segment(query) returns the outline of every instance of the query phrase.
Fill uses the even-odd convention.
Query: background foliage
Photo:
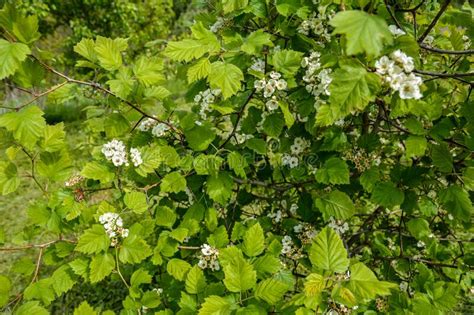
[[[0,226],[0,306],[5,314],[372,314],[435,314],[472,313],[472,205],[474,185],[474,106],[472,98],[473,10],[468,1],[432,0],[409,1],[373,0],[229,0],[198,2],[159,0],[135,1],[4,1],[0,16],[0,77],[2,86],[0,111],[0,203],[4,219]]]

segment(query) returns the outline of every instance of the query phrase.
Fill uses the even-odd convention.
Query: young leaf
[[[384,296],[390,294],[390,289],[396,288],[396,285],[392,283],[384,281],[379,281],[373,272],[366,266],[362,263],[357,263],[350,267],[351,276],[350,280],[346,287],[355,294],[358,299],[374,299],[378,295]]]
[[[363,11],[354,10],[340,11],[336,15],[329,23],[335,28],[334,31],[335,34],[343,34],[346,38],[346,44],[345,46],[347,55],[354,55],[365,52],[368,56],[373,57],[379,56],[383,48],[384,44],[392,44],[392,35],[384,19],[378,16],[371,15]]]
[[[76,248],[75,250],[83,253],[90,254],[97,253],[106,250],[110,245],[110,240],[107,235],[102,225],[94,224],[91,228],[86,230],[79,238]]]
[[[113,255],[107,253],[103,253],[105,254],[100,254],[93,257],[90,264],[90,279],[91,283],[95,283],[101,281],[106,277],[111,274],[115,267],[115,261]]]
[[[333,272],[342,273],[346,271],[349,266],[349,260],[347,257],[347,253],[342,241],[338,235],[333,229],[326,227],[317,235],[313,242],[309,252],[309,258],[314,267]]]
[[[31,52],[28,46],[24,44],[20,43],[12,43],[7,41],[3,39],[0,39],[0,81],[7,77],[15,73],[21,64]]]
[[[29,106],[17,112],[12,112],[0,115],[0,127],[5,127],[8,131],[12,132],[15,139],[21,144],[27,148],[32,149],[41,135],[43,134],[46,123],[43,117],[43,112],[38,106]]]
[[[209,83],[212,88],[216,88],[221,90],[223,98],[226,99],[235,94],[240,90],[241,86],[241,82],[244,78],[242,71],[236,66],[230,63],[217,61],[211,64],[211,70],[208,79]]]
[[[259,223],[256,223],[247,230],[244,235],[243,240],[243,245],[242,249],[245,254],[250,257],[257,256],[263,252],[265,248],[265,239],[264,235],[263,230]]]

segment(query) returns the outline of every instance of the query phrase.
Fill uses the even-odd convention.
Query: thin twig
[[[474,49],[462,50],[447,50],[433,47],[420,43],[419,45],[421,48],[429,51],[438,53],[443,54],[466,55],[473,54],[474,54]]]
[[[446,0],[438,12],[425,31],[418,39],[418,43],[422,43],[423,41],[428,35],[435,26],[440,18],[443,14],[449,5],[451,1],[452,0]]]

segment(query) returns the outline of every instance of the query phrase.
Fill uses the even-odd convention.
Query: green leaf
[[[115,175],[114,173],[110,171],[108,167],[102,163],[97,162],[93,161],[86,164],[83,169],[81,173],[83,177],[101,181],[103,183],[111,182],[114,179]]]
[[[98,313],[89,305],[87,301],[83,301],[74,311],[74,314],[72,315],[97,315]]]
[[[286,126],[289,128],[291,128],[295,121],[295,119],[293,115],[289,109],[288,105],[289,104],[283,101],[279,101],[278,103],[281,110],[283,114]]]
[[[416,239],[420,240],[424,238],[429,236],[431,232],[429,225],[429,224],[425,219],[421,218],[412,218],[414,219],[410,219],[407,223],[407,228],[411,235],[413,235]]]
[[[127,50],[127,40],[122,38],[111,39],[106,37],[98,36],[95,43],[95,51],[100,64],[105,70],[111,71],[118,70],[122,65],[122,51]]]
[[[241,86],[241,82],[244,78],[242,71],[236,66],[230,63],[217,61],[211,64],[211,70],[208,79],[210,86],[215,89],[220,89],[222,93],[223,98],[226,99],[235,94],[240,90]]]
[[[250,257],[257,256],[263,252],[265,248],[265,238],[263,230],[259,223],[256,223],[247,230],[244,235],[243,240],[243,245],[242,249],[245,254]]]
[[[453,185],[439,192],[439,198],[443,205],[445,209],[457,219],[461,221],[468,222],[471,220],[471,216],[473,211],[472,203],[467,192],[461,187],[456,185]]]
[[[43,114],[44,114],[40,108],[36,106],[29,106],[17,112],[12,112],[4,114],[0,116],[0,127],[5,127],[8,131],[12,132],[15,139],[19,141],[19,143],[29,149],[32,149],[41,135],[43,134],[46,123]]]
[[[323,167],[318,170],[316,174],[316,180],[321,183],[327,184],[331,183],[332,184],[349,184],[349,170],[347,165],[345,161],[339,158],[334,157],[329,159],[324,163]]]
[[[258,282],[255,292],[255,297],[265,301],[271,305],[274,305],[281,301],[284,295],[289,289],[288,284],[278,280],[272,278],[261,281],[259,284]]]
[[[134,212],[138,214],[144,213],[148,208],[147,199],[146,195],[144,193],[140,192],[129,192],[131,193],[126,193],[124,200],[125,205]]]
[[[379,281],[373,272],[366,266],[361,262],[355,264],[350,267],[350,271],[351,275],[349,283],[347,284],[347,288],[356,295],[357,299],[374,299],[377,295],[384,296],[390,294],[390,289],[398,287],[394,284],[389,282],[383,281]]]
[[[299,70],[301,64],[301,60],[304,53],[291,50],[281,50],[274,53],[272,59],[275,70],[281,73],[290,78]]]
[[[314,267],[333,272],[342,273],[346,271],[349,266],[349,260],[347,257],[347,253],[342,241],[338,235],[333,229],[326,227],[316,236],[309,251],[309,258]]]
[[[201,126],[197,125],[190,129],[185,131],[185,136],[188,143],[191,148],[196,151],[202,151],[206,150],[215,138],[216,134],[212,128],[209,123],[205,123]]]
[[[42,35],[38,31],[38,19],[36,15],[32,15],[28,16],[18,16],[17,20],[13,24],[13,33],[17,38],[20,41],[26,44],[29,44],[37,40]]]
[[[220,297],[215,295],[210,296],[206,297],[204,302],[201,307],[198,314],[201,315],[230,315],[235,307],[233,303],[227,298]]]
[[[156,219],[156,223],[157,225],[166,227],[171,228],[176,220],[176,216],[175,212],[171,209],[165,206],[161,207],[156,208],[156,215],[155,213]]]
[[[375,203],[387,208],[392,208],[398,205],[402,204],[405,198],[403,191],[399,189],[391,182],[378,182],[374,187],[372,193],[371,200]]]
[[[350,65],[345,65],[335,71],[333,75],[333,79],[329,87],[330,93],[329,103],[332,111],[333,111],[331,119],[335,117],[338,119],[344,117],[357,110],[362,110],[367,106],[369,102],[375,100],[375,96],[380,87],[380,79],[376,74],[367,72],[363,66],[356,64],[348,64]]]
[[[92,227],[88,229],[80,236],[75,250],[83,253],[90,254],[97,253],[105,250],[109,248],[110,244],[110,240],[107,235],[102,225],[94,224]]]
[[[79,43],[74,46],[74,51],[83,57],[92,62],[96,62],[97,60],[97,56],[95,50],[95,44],[94,40],[86,38],[83,38]]]
[[[328,23],[334,27],[334,34],[345,34],[346,42],[345,46],[347,55],[353,55],[365,52],[368,56],[373,57],[379,56],[383,48],[384,44],[392,44],[392,35],[384,19],[378,16],[372,15],[362,11],[353,10],[337,12],[336,16]]]
[[[0,190],[2,195],[6,195],[13,192],[17,190],[20,185],[20,179],[16,165],[12,163],[0,162]]]
[[[230,169],[232,169],[235,173],[237,175],[245,179],[246,175],[245,168],[248,167],[248,163],[242,155],[236,151],[233,151],[227,155],[227,161]]]
[[[51,313],[43,307],[42,307],[38,301],[32,301],[23,304],[16,310],[15,315],[48,315]]]
[[[220,251],[220,256],[221,264],[223,267],[224,275],[225,273],[224,283],[227,289],[232,292],[242,292],[250,289],[255,286],[256,282],[256,273],[252,266],[249,262],[245,260],[241,251],[235,247],[228,247]]]
[[[206,192],[213,200],[221,204],[221,205],[225,205],[230,198],[232,194],[233,180],[229,174],[225,172],[221,172],[216,176],[209,176],[207,182]]]
[[[166,269],[167,267],[167,272],[176,279],[183,282],[187,273],[191,268],[191,265],[187,262],[183,260],[175,258],[172,258],[168,263]]]
[[[204,291],[206,287],[206,280],[203,271],[196,265],[191,268],[187,274],[186,278],[185,287],[187,292],[191,294],[196,294],[200,293]]]
[[[140,57],[133,67],[133,72],[135,76],[138,80],[141,83],[145,86],[149,86],[163,82],[164,82],[163,67],[163,61],[156,58],[152,58]]]
[[[352,201],[348,195],[338,190],[334,190],[327,195],[317,199],[316,201],[316,205],[324,215],[325,220],[328,220],[331,216],[335,218],[344,220],[350,218],[355,212],[355,207]]]
[[[266,142],[262,139],[256,138],[252,138],[248,140],[245,142],[246,146],[254,151],[259,154],[266,154],[267,149],[266,144]]]
[[[241,50],[251,55],[258,55],[262,52],[263,46],[267,46],[272,47],[273,45],[270,34],[266,33],[261,29],[260,29],[256,31],[255,31],[248,35],[248,36],[244,41],[243,45],[241,46]]]
[[[421,136],[409,136],[405,142],[406,149],[406,153],[407,157],[420,157],[425,155],[425,152],[427,148],[427,141],[425,137]]]
[[[281,133],[285,124],[285,122],[281,115],[282,114],[274,113],[267,115],[263,122],[262,126],[265,133],[270,136],[273,137],[277,138]]]
[[[137,287],[141,285],[142,284],[148,284],[152,282],[152,277],[145,269],[141,268],[140,268],[133,273],[130,279],[130,283],[132,287]]]
[[[52,280],[52,285],[55,292],[57,296],[59,296],[64,293],[70,290],[77,283],[71,278],[70,271],[70,267],[67,265],[63,265],[54,272],[51,278]]]
[[[443,143],[443,144],[436,145],[432,145],[431,148],[431,156],[433,163],[441,172],[450,173],[452,172],[453,166],[453,160],[452,155],[447,145]]]
[[[124,263],[136,264],[139,263],[152,254],[152,251],[150,247],[144,240],[135,235],[131,233],[124,241],[119,251],[119,259]]]
[[[111,274],[115,267],[115,261],[113,255],[107,253],[103,253],[105,254],[100,254],[93,257],[90,264],[90,279],[91,283],[95,283],[101,281],[106,277]]]
[[[313,297],[317,296],[325,289],[326,285],[326,281],[322,275],[315,273],[311,273],[305,280],[304,287],[304,291],[306,296],[309,297]]]
[[[58,151],[64,148],[65,144],[65,138],[64,123],[62,122],[55,125],[47,125],[44,129],[43,136],[40,143],[42,149],[48,152],[53,152]]]
[[[31,52],[28,46],[24,44],[20,43],[11,43],[3,39],[0,39],[0,81],[7,77],[15,73],[22,63]]]
[[[246,8],[248,4],[248,0],[222,0],[222,3],[224,11],[225,14],[238,10],[240,10]]]
[[[190,67],[188,69],[187,74],[188,82],[191,83],[201,79],[207,78],[211,71],[211,64],[208,58],[202,58]]]
[[[12,287],[12,283],[11,282],[6,276],[0,275],[0,307],[2,307],[8,302],[10,291]]]
[[[52,278],[47,278],[31,283],[24,291],[24,297],[26,300],[30,300],[34,299],[39,300],[46,306],[50,304],[55,299],[55,295],[54,291],[52,287]]]
[[[182,175],[177,171],[169,173],[162,179],[160,186],[162,192],[172,192],[177,193],[186,189],[186,180],[184,176]]]
[[[184,61],[188,62],[194,59],[200,58],[201,57],[208,52],[208,47],[197,40],[191,39],[185,39],[181,41],[170,41],[167,46],[164,52],[166,56],[176,61]]]
[[[132,90],[135,82],[132,78],[130,71],[126,68],[122,67],[116,75],[115,79],[107,81],[107,83],[110,87],[110,90],[121,98],[125,100]]]

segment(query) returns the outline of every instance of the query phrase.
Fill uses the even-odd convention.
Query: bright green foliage
[[[0,210],[6,219],[0,225],[0,313],[13,314],[275,314],[447,314],[472,312],[472,220],[474,193],[474,104],[472,100],[472,5],[467,1],[440,1],[310,0],[104,1],[10,0],[0,12],[0,156],[0,194]]]
[[[350,10],[346,11],[340,12],[331,20],[330,24],[335,27],[334,32],[336,34],[345,34],[346,42],[345,48],[348,55],[352,55],[365,52],[368,55],[374,57],[379,56],[385,43],[392,43],[392,36],[384,19],[378,16],[371,15],[362,11]]]
[[[222,256],[221,261],[223,265],[223,269],[225,277],[224,279],[224,283],[227,289],[232,292],[242,292],[248,290],[253,287],[256,283],[256,273],[252,266],[243,256],[240,250],[234,247],[230,247],[222,251]]]
[[[241,81],[244,79],[242,72],[238,67],[234,65],[229,63],[219,62],[212,63],[208,79],[209,83],[211,87],[221,89],[224,98],[227,98],[235,94],[240,90]]]
[[[347,253],[340,238],[333,229],[327,227],[320,231],[314,240],[309,253],[309,257],[313,265],[317,268],[339,273],[345,272],[349,266],[349,261],[347,257]]]
[[[90,278],[91,284],[102,280],[112,272],[115,267],[115,262],[114,258],[111,254],[105,253],[107,254],[99,254],[92,258],[90,265]]]
[[[30,106],[18,112],[8,113],[0,117],[0,126],[5,128],[13,133],[14,138],[22,145],[29,149],[31,149],[42,134],[43,131],[46,126],[46,123],[43,117],[43,112],[37,106]]]
[[[3,79],[15,73],[15,72],[19,67],[22,62],[26,59],[27,55],[31,53],[30,49],[27,45],[20,43],[12,43],[2,39],[0,39],[0,59],[1,63],[0,70],[0,79]]]
[[[350,267],[351,278],[346,287],[352,291],[358,299],[365,299],[367,298],[372,299],[379,295],[390,295],[390,289],[395,287],[395,284],[383,281],[379,281],[376,277],[373,272],[362,263],[356,263]]]

